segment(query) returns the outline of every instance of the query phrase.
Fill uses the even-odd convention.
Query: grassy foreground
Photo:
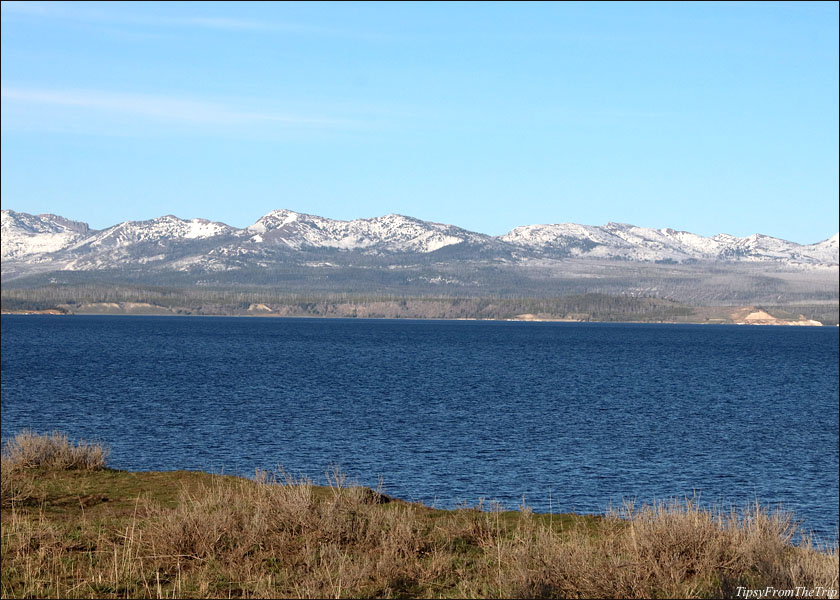
[[[2,463],[2,597],[525,597],[739,597],[747,590],[811,590],[815,597],[838,597],[838,550],[791,544],[798,531],[789,514],[764,510],[759,505],[736,514],[704,509],[688,501],[623,509],[605,517],[573,515],[533,515],[526,506],[510,513],[483,507],[446,511],[392,499],[372,489],[350,486],[338,472],[329,474],[329,487],[279,474],[258,473],[254,480],[196,472],[126,472],[106,468],[107,451],[97,444],[71,444],[63,434],[40,435],[24,432],[5,445]]]

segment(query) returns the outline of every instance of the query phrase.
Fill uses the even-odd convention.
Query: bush
[[[55,431],[49,434],[39,434],[25,429],[6,442],[2,451],[4,472],[30,468],[40,468],[66,470],[78,469],[91,471],[105,468],[109,449],[98,443],[80,442],[72,445],[65,434]]]

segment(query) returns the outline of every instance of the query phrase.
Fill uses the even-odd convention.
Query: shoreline
[[[231,597],[501,597],[730,597],[738,585],[758,589],[820,589],[837,598],[837,546],[801,542],[791,514],[753,504],[736,512],[702,506],[693,499],[664,501],[635,508],[623,507],[604,515],[569,513],[534,513],[526,506],[506,511],[489,501],[447,510],[393,498],[371,488],[359,486],[335,472],[326,486],[270,473],[250,478],[195,471],[64,470],[46,466],[13,470],[4,465],[3,540],[3,597],[121,598],[126,597],[218,598]],[[18,500],[7,502],[9,491],[18,494]]]
[[[0,311],[1,315],[31,316],[36,315],[65,316],[120,316],[143,317],[207,317],[281,319],[344,319],[404,321],[416,320],[425,321],[475,321],[498,322],[541,323],[655,324],[676,325],[739,325],[762,326],[823,327],[831,326],[814,320],[806,319],[791,321],[773,317],[738,321],[719,319],[695,320],[600,320],[539,317],[532,315],[521,315],[522,318],[441,317],[423,317],[417,316],[395,317],[373,316],[331,315],[286,315],[265,313],[237,314],[212,314],[180,313],[165,311],[134,312],[127,310],[109,312],[101,311],[70,311],[64,312],[54,309],[44,310],[10,310]]]

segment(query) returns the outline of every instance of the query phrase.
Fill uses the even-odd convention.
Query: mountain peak
[[[298,250],[309,248],[331,248],[341,250],[361,250],[372,253],[417,252],[421,253],[430,252],[446,246],[463,242],[473,234],[449,225],[426,222],[409,216],[395,214],[344,221],[304,214],[284,209],[278,209],[269,213],[247,228],[252,242],[272,246],[288,247]]]

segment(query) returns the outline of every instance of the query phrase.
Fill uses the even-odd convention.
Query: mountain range
[[[406,316],[498,316],[512,299],[534,298],[534,304],[518,312],[552,312],[543,303],[582,295],[595,300],[610,318],[619,318],[611,297],[624,307],[652,299],[698,307],[782,307],[788,312],[835,323],[838,303],[838,235],[807,246],[760,234],[739,238],[724,233],[709,238],[688,232],[611,223],[598,227],[572,223],[520,226],[501,236],[492,236],[449,225],[394,214],[368,219],[342,221],[286,210],[274,210],[247,227],[238,228],[204,219],[185,220],[169,215],[145,221],[128,221],[97,231],[85,223],[50,214],[35,215],[3,209],[0,225],[4,306],[26,309],[105,301],[164,302],[198,314],[248,314],[251,304],[293,302],[301,314],[333,314],[318,303],[335,302],[335,315],[341,315],[390,297],[395,313]],[[441,300],[442,306],[413,312],[402,307],[403,299]],[[463,307],[479,298],[486,308],[470,312]]]
[[[815,244],[804,245],[760,234],[741,238],[722,233],[709,238],[681,230],[647,228],[613,222],[600,227],[570,223],[520,226],[501,236],[490,236],[449,225],[393,214],[375,218],[342,221],[285,210],[272,211],[244,230],[204,219],[183,220],[171,215],[144,221],[127,221],[102,230],[93,230],[87,224],[51,214],[34,215],[2,209],[2,273],[5,280],[45,271],[89,271],[130,268],[150,271],[217,272],[264,266],[280,261],[319,258],[377,257],[387,262],[418,258],[439,261],[494,259],[506,263],[526,263],[541,259],[619,260],[647,263],[764,263],[793,268],[838,266],[838,234]]]

